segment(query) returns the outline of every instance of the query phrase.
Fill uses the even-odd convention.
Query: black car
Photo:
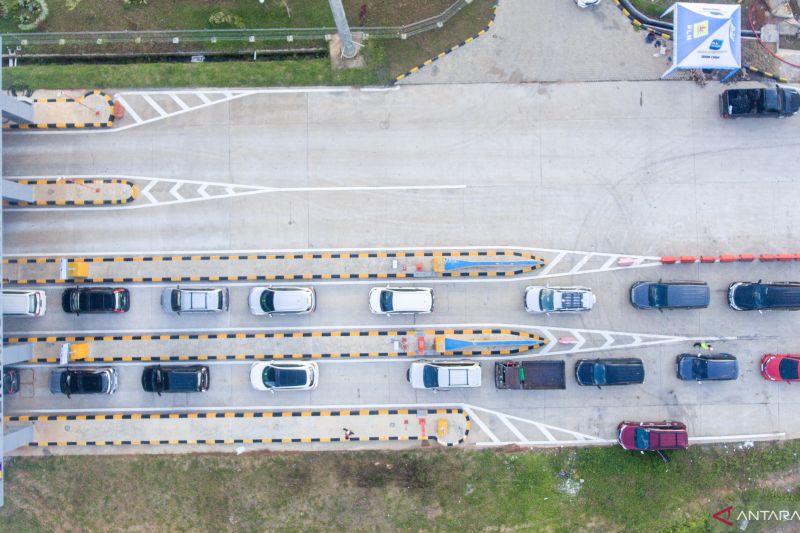
[[[19,374],[16,369],[4,366],[2,376],[2,393],[5,395],[12,395],[18,392],[20,383],[19,380]]]
[[[78,287],[65,290],[62,296],[62,306],[64,311],[68,313],[123,313],[128,311],[130,307],[130,295],[128,290],[124,288],[102,287]]]
[[[143,388],[146,392],[157,392],[160,396],[162,392],[171,393],[179,393],[202,392],[208,390],[210,381],[209,367],[197,365],[189,366],[164,366],[158,365],[146,367],[143,372],[141,380]]]
[[[617,359],[578,360],[575,367],[575,376],[579,385],[592,386],[639,384],[643,383],[645,374],[643,363],[639,358],[621,358]]]
[[[677,356],[677,375],[680,380],[699,381],[714,380],[718,381],[729,380],[737,380],[739,370],[737,359],[732,355],[724,353],[716,355],[699,355],[685,353]]]
[[[800,283],[794,282],[785,282],[765,283],[759,282],[734,282],[729,286],[728,295],[729,306],[735,310],[764,310],[769,309],[800,310]]]
[[[630,298],[633,306],[640,309],[685,309],[704,308],[708,307],[710,299],[710,292],[706,283],[693,281],[649,282],[644,281],[632,284]]]
[[[65,394],[69,397],[74,394],[113,394],[117,388],[117,374],[115,368],[91,368],[69,369],[53,371],[50,377],[50,392],[54,394]]]

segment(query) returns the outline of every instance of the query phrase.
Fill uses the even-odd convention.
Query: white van
[[[39,317],[44,315],[46,310],[46,296],[44,290],[3,290],[3,316]]]

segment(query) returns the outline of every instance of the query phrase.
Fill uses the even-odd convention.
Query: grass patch
[[[251,87],[274,86],[341,85],[382,85],[386,83],[386,71],[383,50],[378,47],[369,46],[364,51],[368,59],[368,67],[363,69],[333,70],[328,58],[320,59],[255,62],[183,63],[147,63],[124,65],[50,65],[14,67],[3,71],[3,88],[8,89],[11,85],[28,87],[32,89],[137,88],[182,87]]]
[[[404,41],[384,41],[385,52],[392,79],[401,74],[446,50],[475,35],[484,28],[491,19],[496,0],[476,0],[462,9],[446,23],[442,29],[435,29],[415,36]]]
[[[121,0],[80,0],[71,11],[64,0],[48,0],[49,15],[42,30],[58,32],[132,30],[189,29],[203,29],[215,27],[208,20],[212,14],[223,11],[246,28],[289,28],[334,27],[328,0],[285,0],[288,10],[281,0],[267,0],[262,4],[255,0],[148,0],[147,5],[127,5]],[[344,0],[343,4],[351,25],[360,26],[359,14],[362,5],[367,5],[366,24],[370,26],[394,26],[407,24],[439,14],[455,0],[427,0],[423,2],[406,0]],[[0,21],[0,31],[9,33],[20,32],[14,20],[4,19]]]
[[[675,2],[672,0],[631,0],[631,2],[639,11],[652,18],[659,19],[662,13]],[[682,0],[687,2],[702,3],[730,4],[734,2],[730,0]],[[671,14],[661,20],[672,22],[672,16]]]
[[[686,453],[673,453],[669,465],[652,455],[630,454],[618,448],[520,452],[444,450],[435,449],[393,452],[154,456],[103,457],[99,456],[11,459],[6,468],[6,506],[0,510],[0,522],[11,530],[38,531],[108,530],[110,524],[136,524],[142,531],[245,531],[278,530],[417,531],[421,530],[496,531],[504,528],[541,531],[705,531],[716,525],[710,514],[731,504],[735,509],[793,509],[800,505],[798,458],[800,442],[756,447],[694,447]],[[562,470],[571,473],[570,482],[582,488],[575,496],[563,490]],[[747,531],[763,529],[768,523],[751,523]],[[792,472],[790,476],[776,477],[776,472]],[[90,478],[103,483],[85,483]]]

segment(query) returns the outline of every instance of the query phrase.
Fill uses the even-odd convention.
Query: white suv
[[[251,290],[248,301],[251,313],[255,315],[266,315],[270,316],[277,315],[304,314],[310,313],[316,309],[316,298],[314,288],[281,286],[281,287],[256,287]]]
[[[163,291],[161,301],[163,309],[167,312],[180,314],[185,313],[189,314],[196,313],[211,313],[227,311],[229,307],[229,293],[227,288],[215,288],[211,287],[201,288],[182,288],[179,286],[175,288],[168,288]]]
[[[369,305],[371,313],[388,315],[395,314],[423,314],[432,312],[434,303],[433,289],[421,287],[377,287],[372,289],[369,294]]]
[[[414,389],[446,390],[454,388],[468,388],[481,387],[481,370],[480,363],[476,361],[460,360],[434,361],[420,361],[412,363],[407,373],[407,379]]]
[[[586,311],[591,310],[596,301],[596,297],[588,287],[562,287],[530,286],[525,289],[524,298],[524,306],[526,311],[530,313],[561,313]]]

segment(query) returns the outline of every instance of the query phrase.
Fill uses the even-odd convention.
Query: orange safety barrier
[[[714,256],[701,256],[700,258],[700,262],[703,263],[715,263],[718,259]]]
[[[730,255],[721,255],[718,260],[722,263],[729,263],[734,262],[737,260],[736,256]],[[741,255],[740,258],[741,260]]]
[[[773,254],[762,254],[759,256],[759,260],[765,262],[775,261],[777,258],[777,256]]]
[[[778,254],[777,258],[779,262],[780,261],[791,261],[795,258],[794,254]]]
[[[113,110],[115,120],[120,120],[124,118],[125,114],[125,112],[124,108],[121,103],[117,101],[118,102],[114,102]]]
[[[661,259],[661,263],[664,264],[675,264],[676,262],[676,258],[672,256],[662,256]]]
[[[693,256],[680,256],[680,262],[683,263],[692,263],[696,262],[696,258]]]
[[[740,254],[738,260],[744,262],[750,262],[755,260],[755,256],[751,254]]]

